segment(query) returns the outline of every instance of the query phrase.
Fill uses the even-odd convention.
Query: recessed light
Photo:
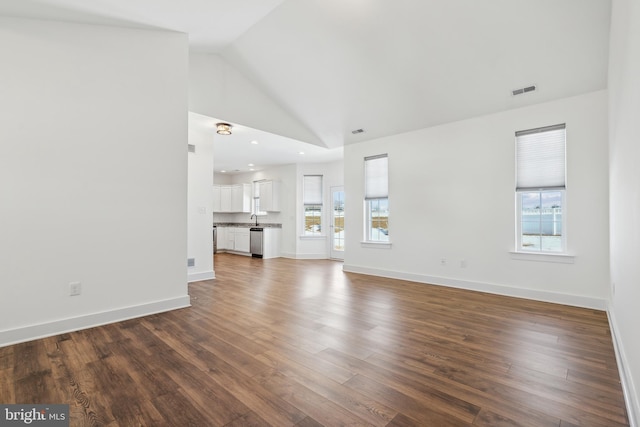
[[[253,163],[249,163],[248,165],[249,167],[253,167],[255,165]]]
[[[224,170],[219,171],[222,173],[226,173],[228,171]]]
[[[256,145],[259,143],[257,142],[259,141],[253,140],[252,139],[251,144]]]
[[[255,171],[255,169],[254,168],[250,168],[249,171]]]
[[[306,154],[302,151],[301,151],[297,154],[302,155]]]

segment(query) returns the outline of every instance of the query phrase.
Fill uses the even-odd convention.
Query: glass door
[[[345,243],[344,226],[344,190],[342,186],[338,187],[331,187],[332,200],[331,205],[331,223],[330,227],[331,233],[331,249],[330,254],[331,258],[336,259],[344,260],[344,247]]]

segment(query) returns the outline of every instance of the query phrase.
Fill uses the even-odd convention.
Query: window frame
[[[516,252],[528,254],[562,255],[567,255],[567,233],[566,196],[566,189],[549,189],[547,190],[541,190],[537,191],[533,190],[529,191],[522,191],[516,192],[516,224],[517,228],[516,237]],[[560,242],[561,246],[559,251],[543,250],[542,244],[540,245],[540,249],[527,249],[523,244],[523,223],[522,218],[523,214],[522,207],[522,195],[529,193],[539,193],[542,199],[542,193],[550,193],[552,192],[557,192],[561,194],[561,199],[562,217],[560,222],[561,228]],[[543,237],[542,231],[538,236]]]
[[[265,211],[260,211],[260,194],[259,187],[260,183],[267,180],[261,179],[263,180],[257,180],[253,181],[253,190],[252,207],[251,205],[252,210],[252,214],[259,216],[266,216],[268,213]]]
[[[386,198],[379,198],[369,199],[365,200],[365,213],[366,217],[365,224],[365,236],[366,242],[373,243],[389,243],[389,220],[388,197]],[[388,214],[387,219],[387,224],[386,233],[380,231],[380,234],[383,234],[388,237],[385,239],[374,239],[372,232],[374,228],[373,225],[373,203],[375,202],[379,204],[383,201],[386,201]],[[377,227],[378,231],[382,228]]]
[[[321,237],[325,237],[324,222],[324,177],[320,174],[303,174],[302,193],[302,228],[301,237],[308,238]],[[313,226],[318,225],[317,231],[313,229],[307,230],[307,213],[308,209],[314,209],[317,215],[312,215],[313,221]]]
[[[561,124],[515,132],[516,169],[515,202],[515,220],[516,224],[515,247],[515,253],[538,255],[567,255],[567,188],[566,181],[567,169],[566,165],[567,147],[566,124]],[[543,235],[542,206],[543,193],[553,193],[554,191],[560,193],[561,201],[561,221],[560,250],[543,250],[542,239]],[[540,225],[539,232],[540,242],[539,249],[529,249],[523,245],[523,194],[539,193],[540,203]],[[562,149],[553,146],[549,155],[549,141],[540,141],[541,147],[533,153],[531,160],[520,153],[520,148],[524,146],[524,151],[530,151],[531,147],[520,143],[519,138],[532,135],[536,135],[559,130],[563,130]],[[535,171],[538,179],[523,178],[524,175],[521,170],[521,165],[529,170],[542,169],[552,164],[551,172],[555,178],[550,185],[547,176],[541,176]],[[525,182],[529,185],[524,186],[521,182]],[[563,165],[560,171],[558,165]]]
[[[389,157],[386,152],[385,154],[364,157],[364,228],[363,233],[364,239],[363,243],[382,244],[390,244],[389,231],[390,212],[389,203]],[[373,220],[374,204],[377,203],[379,208],[381,201],[385,201],[387,212],[387,224],[386,233],[383,232],[379,233],[378,238],[374,238],[373,233]],[[381,239],[380,234],[384,234],[387,238]],[[384,158],[384,163],[378,162]],[[381,230],[379,226],[377,229]]]

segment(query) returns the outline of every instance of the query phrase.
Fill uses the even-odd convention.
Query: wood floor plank
[[[72,426],[292,426],[307,427],[351,425],[385,426],[566,427],[574,426],[621,427],[629,425],[606,312],[345,272],[340,263],[328,260],[258,259],[219,253],[215,257],[216,279],[189,284],[192,307],[0,348],[0,403],[69,403]]]
[[[296,382],[373,425],[382,427],[386,426],[398,412],[362,394],[357,390],[336,382],[311,368],[298,363],[277,353],[266,352],[259,357],[271,365],[273,369],[278,371],[288,378]]]
[[[280,398],[290,401],[295,406],[321,424],[328,426],[346,425],[359,426],[372,426],[374,425],[360,418],[349,411],[334,403],[295,381],[290,380],[287,376],[282,374],[274,370],[271,374],[262,374],[260,381],[267,389],[273,390]]]

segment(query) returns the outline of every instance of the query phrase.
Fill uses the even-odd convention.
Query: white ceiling
[[[18,16],[169,29],[188,33],[192,49],[218,54],[329,148],[520,107],[606,88],[611,0],[343,0],[0,0],[0,14]],[[511,90],[532,84],[538,85],[538,91],[517,97],[511,96]],[[354,136],[350,131],[364,127],[365,133]],[[280,134],[288,135],[285,125]]]
[[[233,174],[264,170],[275,166],[300,163],[320,163],[336,161],[342,159],[343,155],[342,147],[330,149],[247,127],[234,124],[231,135],[217,135],[215,124],[222,121],[199,114],[189,113],[189,128],[213,134],[214,154],[214,172]]]
[[[189,34],[190,45],[193,49],[211,52],[216,52],[230,44],[284,0],[0,0],[0,15],[89,23],[172,30]]]

